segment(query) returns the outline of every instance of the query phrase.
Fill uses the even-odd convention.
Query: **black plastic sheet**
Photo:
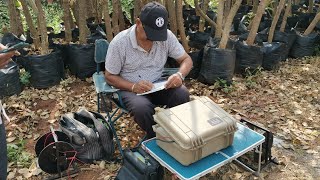
[[[236,54],[235,50],[227,49],[220,49],[216,48],[218,43],[217,42],[219,41],[215,40],[211,40],[204,48],[204,52],[200,71],[198,78],[199,81],[205,83],[210,84],[214,84],[216,81],[221,80],[225,80],[229,85],[232,81],[232,79],[234,72],[235,66]]]
[[[307,28],[310,24],[314,18],[316,14],[317,13],[301,13],[298,17],[299,20],[298,27],[303,29],[307,29]]]
[[[87,42],[88,44],[95,43],[95,40],[100,39],[106,39],[106,34],[103,29],[99,26],[97,26],[95,30],[96,31],[92,31],[94,32],[87,38]]]
[[[247,14],[252,8],[252,6],[246,5],[240,5],[240,6],[237,12],[240,13]]]
[[[196,31],[198,32],[188,32],[188,34],[190,38],[188,44],[190,47],[195,48],[200,50],[201,49],[205,46],[208,40],[211,36],[209,33],[202,32]]]
[[[260,34],[257,34],[255,38],[254,44],[255,43],[259,45],[262,45],[263,41],[263,40]],[[239,41],[246,41],[248,37],[249,33],[248,31],[247,33],[245,33],[239,36]]]
[[[291,49],[296,40],[297,36],[295,31],[293,30],[289,30],[291,31],[286,31],[287,36],[288,38],[288,42],[286,46],[286,48],[283,54],[283,59],[281,60],[286,60],[288,57]]]
[[[287,20],[287,25],[289,29],[291,28],[295,28],[296,27],[298,22],[299,22],[299,17],[294,15],[295,16],[288,17]]]
[[[30,80],[31,86],[41,89],[50,87],[59,84],[62,78],[63,80],[64,76],[64,65],[61,52],[62,51],[56,50],[51,53],[46,55],[35,55],[27,56],[23,57],[25,62],[25,67],[26,71],[30,73],[31,77]]]
[[[296,40],[293,45],[290,51],[290,56],[296,58],[298,58],[306,56],[312,56],[314,52],[315,49],[314,46],[317,40],[318,33],[312,33],[306,36],[302,35],[298,32],[296,32]]]
[[[0,98],[2,98],[6,96],[10,96],[15,94],[19,94],[22,91],[19,76],[19,68],[17,64],[15,62],[11,61],[2,69],[0,69]]]
[[[276,31],[274,32],[273,41],[271,42],[280,42],[285,44],[281,46],[284,47],[283,52],[280,54],[279,55],[281,56],[281,60],[283,61],[287,59],[289,52],[296,38],[296,34],[295,31],[288,31],[284,32]],[[268,38],[269,28],[266,28],[266,29],[260,32],[259,33],[259,37],[265,42],[269,41],[268,40]]]
[[[5,45],[10,45],[8,46],[12,45],[22,42],[24,42],[17,37],[17,36],[12,33],[5,33],[2,38],[1,41],[2,44]]]
[[[244,15],[244,13],[237,13],[234,18],[233,21],[233,28],[232,32],[238,32],[239,30],[240,23]]]
[[[2,38],[1,40],[1,44],[5,45],[9,47],[13,45],[17,44],[21,42],[25,42],[24,41],[20,39],[15,35],[12,33],[5,33]],[[17,50],[19,51],[21,55],[25,55],[28,54],[28,51],[27,51],[23,49],[19,49],[21,50]],[[15,58],[14,56],[13,60]]]
[[[264,44],[263,42],[262,52],[263,50],[263,60],[262,67],[266,70],[274,70],[279,69],[280,65],[280,61],[282,60],[283,54],[286,48],[286,45],[283,43],[279,42],[275,42],[269,43],[265,42]]]
[[[287,33],[278,31],[274,31],[273,39],[272,42],[281,42],[287,44],[288,42],[288,37]],[[267,28],[262,31],[258,33],[260,38],[265,42],[269,41],[268,40],[268,38],[269,28]]]
[[[236,44],[236,72],[243,74],[245,74],[247,69],[248,70],[254,72],[255,70],[261,66],[262,66],[263,57],[263,53],[261,47],[262,46],[249,46],[242,41],[239,40]]]
[[[81,79],[85,79],[86,78],[91,77],[96,70],[96,64],[94,60],[94,52],[95,48],[94,44],[82,45],[76,44],[72,44],[67,47],[67,60],[68,64],[67,65],[70,70],[72,74]]]
[[[66,44],[59,44],[53,43],[49,48],[58,50],[59,52],[60,50],[61,56],[61,57],[63,61],[64,66],[66,67],[67,63],[68,65],[67,52],[67,47],[70,45]]]
[[[193,67],[189,73],[186,78],[198,79],[196,78],[198,78],[201,67],[202,60],[203,56],[203,53],[204,49],[199,50],[201,51],[197,51],[189,53],[189,55],[191,58],[193,62]]]

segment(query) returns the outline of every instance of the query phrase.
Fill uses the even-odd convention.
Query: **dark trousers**
[[[4,121],[0,126],[0,180],[5,180],[7,176],[7,152],[6,135]]]
[[[155,113],[154,108],[159,105],[166,105],[167,109],[187,102],[190,100],[189,92],[185,86],[181,86],[181,87],[165,90],[160,91],[150,94],[142,96],[139,96],[134,93],[126,91],[121,92],[122,99],[126,107],[133,116],[135,121],[147,134],[147,139],[155,137],[155,133],[152,128],[155,123],[153,117]]]

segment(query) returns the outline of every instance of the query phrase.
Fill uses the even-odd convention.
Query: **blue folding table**
[[[262,144],[265,140],[264,136],[258,133],[239,123],[237,123],[238,129],[234,136],[234,140],[232,145],[226,148],[204,158],[188,166],[184,166],[177,161],[170,155],[163,150],[156,144],[156,140],[155,138],[147,140],[142,143],[142,147],[163,166],[175,174],[181,179],[189,180],[193,179],[197,179],[218,168],[234,160],[244,167],[248,170],[254,173],[259,176],[261,164]],[[237,160],[237,158],[250,151],[254,149],[259,153],[258,169],[255,171],[249,167]]]

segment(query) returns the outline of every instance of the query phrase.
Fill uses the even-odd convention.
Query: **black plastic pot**
[[[236,44],[236,72],[245,75],[246,73],[246,71],[254,72],[256,69],[262,66],[263,57],[263,53],[261,47],[262,46],[249,46],[241,41],[238,41]]]
[[[10,96],[15,94],[19,94],[22,91],[19,76],[19,68],[17,64],[15,62],[11,61],[5,68],[1,69],[0,70],[0,98],[2,98],[6,96]]]
[[[282,60],[283,54],[286,48],[286,45],[283,43],[279,42],[275,42],[269,43],[265,42],[263,45],[262,49],[263,53],[263,60],[262,67],[266,70],[274,70],[279,69],[280,65],[280,61]]]
[[[94,52],[95,48],[94,44],[81,45],[77,44],[71,44],[67,46],[67,65],[70,70],[72,74],[81,79],[85,79],[86,78],[91,77],[96,70],[96,64],[94,60]]]
[[[315,42],[316,44],[318,34],[316,33],[312,33],[306,36],[302,35],[298,32],[296,32],[296,40],[293,45],[290,51],[290,54],[289,54],[291,57],[298,58],[306,56],[312,56],[314,52],[315,48],[314,49]]]
[[[189,42],[188,43],[189,46],[193,48],[200,49],[198,50],[203,49],[211,35],[208,33],[202,32],[198,32],[198,31],[196,32],[188,32],[188,34],[190,38]]]
[[[201,51],[196,51],[194,52],[188,53],[191,58],[193,62],[193,67],[189,73],[186,78],[198,79],[196,78],[198,78],[201,67],[202,60],[203,56],[203,53],[204,49],[199,50]]]
[[[25,62],[24,63],[26,71],[28,71],[29,72],[31,76],[30,80],[31,86],[37,88],[41,89],[50,87],[59,84],[62,78],[63,80],[64,76],[64,65],[61,52],[62,51],[56,50],[51,53],[46,55],[35,55],[27,56],[23,57]]]
[[[228,83],[226,84],[231,84],[234,72],[235,66],[236,54],[235,50],[225,49],[220,49],[210,46],[206,46],[205,45],[203,58],[199,75],[198,80],[201,82],[208,84],[213,84],[219,80],[224,80]]]
[[[292,30],[292,31],[283,32],[277,31],[274,32],[273,41],[271,42],[280,42],[285,44],[283,45],[281,46],[284,47],[283,52],[279,54],[281,56],[281,60],[283,61],[287,59],[289,52],[296,38],[296,34],[295,31]],[[266,28],[266,29],[260,32],[259,33],[259,37],[265,42],[269,41],[268,40],[268,36],[269,28]]]
[[[291,49],[296,40],[297,36],[295,31],[293,30],[288,31],[286,32],[288,39],[287,47],[286,48],[284,54],[284,58],[281,60],[286,60],[288,57]]]

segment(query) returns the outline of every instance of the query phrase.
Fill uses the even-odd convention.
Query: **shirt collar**
[[[136,35],[136,24],[134,24],[129,30],[129,35],[131,43],[133,48],[143,51],[146,51],[140,47],[137,42]],[[154,40],[153,45],[158,44],[161,42],[155,41]]]
[[[130,40],[133,47],[133,48],[138,49],[138,45],[136,37],[136,25],[133,25],[130,30]]]

